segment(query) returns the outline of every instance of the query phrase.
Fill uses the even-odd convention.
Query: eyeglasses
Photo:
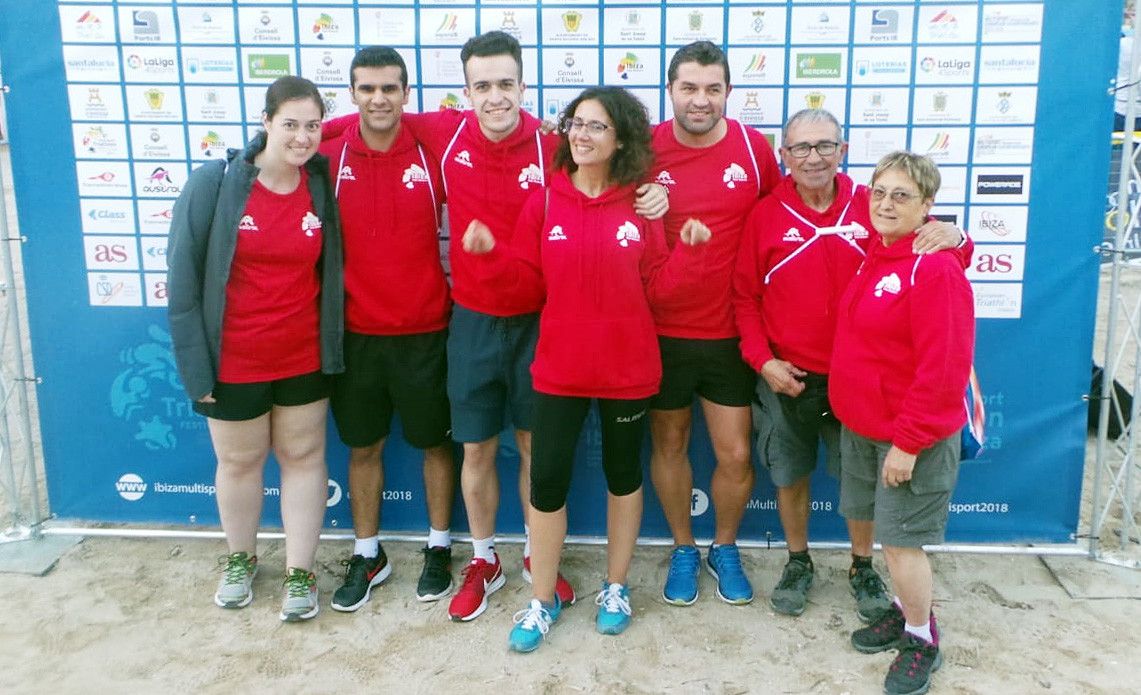
[[[822,141],[814,144],[804,143],[799,143],[786,147],[785,150],[791,155],[796,158],[806,158],[813,149],[822,157],[826,157],[836,153],[839,148],[841,143],[830,141]]]
[[[564,118],[560,124],[560,131],[566,133],[584,128],[592,135],[601,135],[613,127],[607,124],[594,120],[586,121],[576,118]]]
[[[886,197],[890,197],[892,202],[896,204],[905,204],[922,196],[919,194],[914,194],[901,189],[897,189],[890,192],[880,187],[876,187],[871,190],[871,198],[875,201],[881,201]]]

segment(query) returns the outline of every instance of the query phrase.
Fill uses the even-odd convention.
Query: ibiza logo
[[[259,232],[260,230],[255,220],[252,215],[244,214],[240,220],[238,230],[246,232]]]
[[[748,177],[744,169],[738,164],[734,162],[729,165],[723,172],[723,183],[730,189],[735,189],[737,183],[748,182]]]
[[[119,354],[119,361],[124,366],[112,382],[110,389],[110,406],[113,414],[134,428],[133,440],[154,451],[174,449],[177,443],[174,420],[196,420],[182,390],[172,352],[172,342],[169,334],[157,325],[151,325],[147,331],[150,340],[122,349]]]
[[[617,69],[620,79],[628,79],[633,72],[641,72],[644,67],[635,53],[627,52],[623,58],[619,62]]]
[[[220,135],[216,132],[211,130],[204,135],[200,143],[200,149],[205,156],[212,157],[216,153],[224,150],[226,144]]]
[[[453,159],[454,162],[467,167],[474,169],[468,150],[461,150]]]
[[[316,233],[322,231],[322,221],[311,211],[307,211],[301,221],[300,227],[306,237],[314,237]]]
[[[655,179],[655,182],[663,186],[676,186],[677,184],[668,170],[663,170],[658,173]]]
[[[440,101],[438,107],[438,111],[453,110],[457,110],[461,109],[461,103],[459,98],[455,93],[448,92]]]
[[[641,242],[641,236],[638,227],[630,221],[626,221],[617,229],[616,238],[621,247],[628,247],[631,242]]]
[[[548,241],[555,241],[566,240],[567,238],[561,226],[559,225],[555,225],[549,230],[547,238]]]
[[[531,184],[536,184],[541,186],[543,183],[543,173],[541,168],[534,163],[531,163],[522,168],[518,177],[518,182],[521,189],[528,190]]]
[[[881,278],[875,286],[874,292],[874,296],[878,297],[882,297],[885,292],[894,295],[898,295],[901,290],[901,281],[898,275],[894,272]]]
[[[340,170],[338,177],[341,181],[356,181],[354,174],[350,165],[344,165]]]
[[[1010,230],[1007,226],[1003,218],[990,211],[983,211],[980,216],[980,225],[982,229],[991,233],[997,236],[1004,237],[1010,235]]]
[[[402,182],[407,189],[412,190],[416,183],[428,183],[428,174],[426,170],[420,166],[414,163],[405,170],[402,176]]]
[[[312,28],[312,32],[317,40],[325,40],[327,34],[339,31],[339,28],[331,16],[325,13],[321,13],[315,22]]]

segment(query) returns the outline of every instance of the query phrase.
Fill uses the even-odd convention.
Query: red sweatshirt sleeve
[[[966,413],[963,401],[973,357],[974,337],[974,307],[971,287],[953,255],[940,253],[924,258],[917,273],[909,304],[912,338],[915,351],[915,374],[894,421],[892,443],[905,452],[915,454],[952,434],[965,423]]]
[[[671,252],[666,242],[663,219],[647,220],[638,218],[642,223],[646,247],[641,262],[640,268],[649,303],[653,307],[663,307],[693,292],[703,280],[705,263],[708,255],[706,251],[707,244],[691,245],[679,241]]]
[[[472,255],[472,268],[477,280],[492,291],[506,295],[521,303],[541,304],[545,296],[545,285],[542,274],[540,240],[545,223],[546,189],[539,189],[530,195],[520,212],[511,242],[498,240],[492,250],[486,254]]]
[[[759,373],[764,364],[774,357],[764,326],[762,315],[765,270],[760,255],[761,220],[763,215],[757,211],[762,206],[756,205],[750,213],[744,227],[733,276],[732,299],[736,325],[740,336],[740,348],[743,360]]]
[[[344,116],[322,122],[322,141],[326,141],[338,138],[347,130],[352,127],[356,127],[359,123],[359,113],[351,113]]]
[[[413,114],[405,113],[402,117],[402,125],[406,126],[413,137],[430,152],[438,160],[442,160],[443,153],[464,116],[464,112],[453,109]]]

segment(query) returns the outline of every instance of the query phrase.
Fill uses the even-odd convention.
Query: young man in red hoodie
[[[741,566],[735,538],[754,483],[749,437],[754,373],[741,359],[729,298],[733,268],[744,220],[757,199],[773,189],[780,177],[772,149],[762,134],[723,116],[730,87],[728,62],[721,49],[705,40],[679,48],[668,68],[668,90],[675,116],[653,129],[654,179],[670,191],[670,209],[665,217],[666,240],[672,250],[677,244],[681,228],[691,219],[701,220],[712,232],[699,289],[679,301],[654,307],[663,365],[662,389],[653,402],[650,419],[653,443],[651,475],[675,544],[662,597],[673,605],[690,605],[697,599],[700,558],[691,527],[692,470],[688,455],[694,394],[701,404],[717,462],[710,489],[715,515],[715,534],[705,567],[716,578],[718,598],[735,605],[752,601],[752,588]]]
[[[839,425],[828,403],[828,377],[839,298],[860,266],[871,241],[878,236],[868,215],[869,190],[838,171],[847,149],[839,121],[828,111],[807,109],[794,114],[784,126],[781,156],[788,174],[768,197],[758,203],[747,219],[733,279],[733,304],[743,358],[758,373],[756,422],[758,450],[777,488],[778,509],[790,556],[769,603],[779,614],[798,615],[804,612],[815,568],[808,553],[809,477],[816,465],[820,441],[825,442],[829,473],[839,478]],[[891,604],[881,578],[872,566],[873,522],[848,519],[852,558],[849,579],[860,619],[870,623]],[[928,221],[914,249],[920,254],[960,245],[960,256],[968,260],[973,246],[953,225]],[[818,229],[857,223],[862,230],[839,234],[817,234]]]
[[[542,298],[507,295],[480,283],[470,257],[461,251],[462,236],[477,218],[488,226],[496,239],[510,245],[520,211],[531,192],[547,186],[547,174],[559,136],[540,132],[541,121],[520,108],[524,90],[521,46],[510,34],[495,30],[472,38],[460,50],[471,111],[448,110],[418,115],[408,121],[417,139],[440,160],[448,205],[453,307],[448,340],[448,386],[454,439],[464,445],[461,485],[473,543],[473,558],[466,569],[464,583],[451,602],[448,615],[455,621],[473,620],[486,609],[488,595],[505,585],[505,577],[494,544],[495,519],[500,498],[496,460],[498,436],[508,418],[514,427],[519,459],[519,489],[525,524],[530,496],[531,425],[534,397],[529,369],[534,356]],[[647,217],[661,216],[667,205],[665,194],[658,185],[640,189],[638,212]],[[560,574],[556,588],[561,601],[567,606],[576,600],[572,586]],[[523,577],[529,581],[529,542],[524,548]]]
[[[423,473],[430,530],[416,598],[433,602],[452,590],[450,522],[455,483],[446,385],[446,331],[450,306],[448,287],[439,256],[438,233],[443,189],[437,160],[420,147],[400,121],[409,95],[406,64],[395,49],[369,46],[356,53],[350,68],[350,94],[359,111],[358,121],[319,147],[329,161],[345,237],[346,371],[335,380],[331,409],[342,441],[350,447],[349,488],[356,539],[343,584],[331,600],[334,610],[355,611],[367,602],[372,588],[387,579],[392,570],[377,536],[383,479],[382,451],[394,412],[399,413],[405,440],[424,451]]]

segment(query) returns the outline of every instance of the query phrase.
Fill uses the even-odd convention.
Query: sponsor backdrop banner
[[[901,146],[929,154],[940,164],[944,181],[935,213],[969,229],[978,245],[971,269],[979,325],[976,363],[986,404],[987,454],[963,467],[951,511],[951,541],[1067,541],[1076,530],[1082,470],[1097,261],[1090,250],[1101,238],[1111,105],[1104,88],[1114,73],[1120,3],[1046,1],[878,2],[793,1],[659,2],[328,0],[318,3],[265,0],[149,2],[27,0],[5,7],[0,51],[10,92],[7,105],[27,286],[51,510],[60,517],[97,521],[216,524],[212,456],[204,420],[193,413],[174,369],[165,317],[165,251],[172,204],[193,168],[241,144],[257,127],[265,86],[282,74],[300,74],[318,83],[331,116],[350,112],[348,66],[357,46],[395,45],[410,65],[413,111],[464,107],[459,47],[473,33],[502,28],[524,45],[525,109],[550,119],[586,84],[626,85],[647,104],[655,121],[672,117],[663,76],[675,48],[705,38],[726,47],[734,80],[727,113],[778,141],[785,116],[807,106],[828,108],[846,124],[848,173],[865,182],[880,156]],[[419,458],[395,433],[388,443],[383,528],[422,531],[426,524]],[[570,506],[572,534],[604,534],[604,490],[596,419],[583,437]],[[690,451],[696,470],[692,509],[699,536],[713,532],[708,488],[713,454],[699,418]],[[741,537],[781,538],[772,485],[760,467]],[[813,538],[843,539],[835,483],[819,474],[813,484]],[[330,428],[329,525],[350,526],[345,451]],[[501,532],[521,530],[511,436],[503,437]],[[669,536],[651,491],[643,528],[645,536]],[[265,481],[267,522],[278,520],[276,466],[269,465]],[[456,528],[464,527],[462,505],[456,508]]]

